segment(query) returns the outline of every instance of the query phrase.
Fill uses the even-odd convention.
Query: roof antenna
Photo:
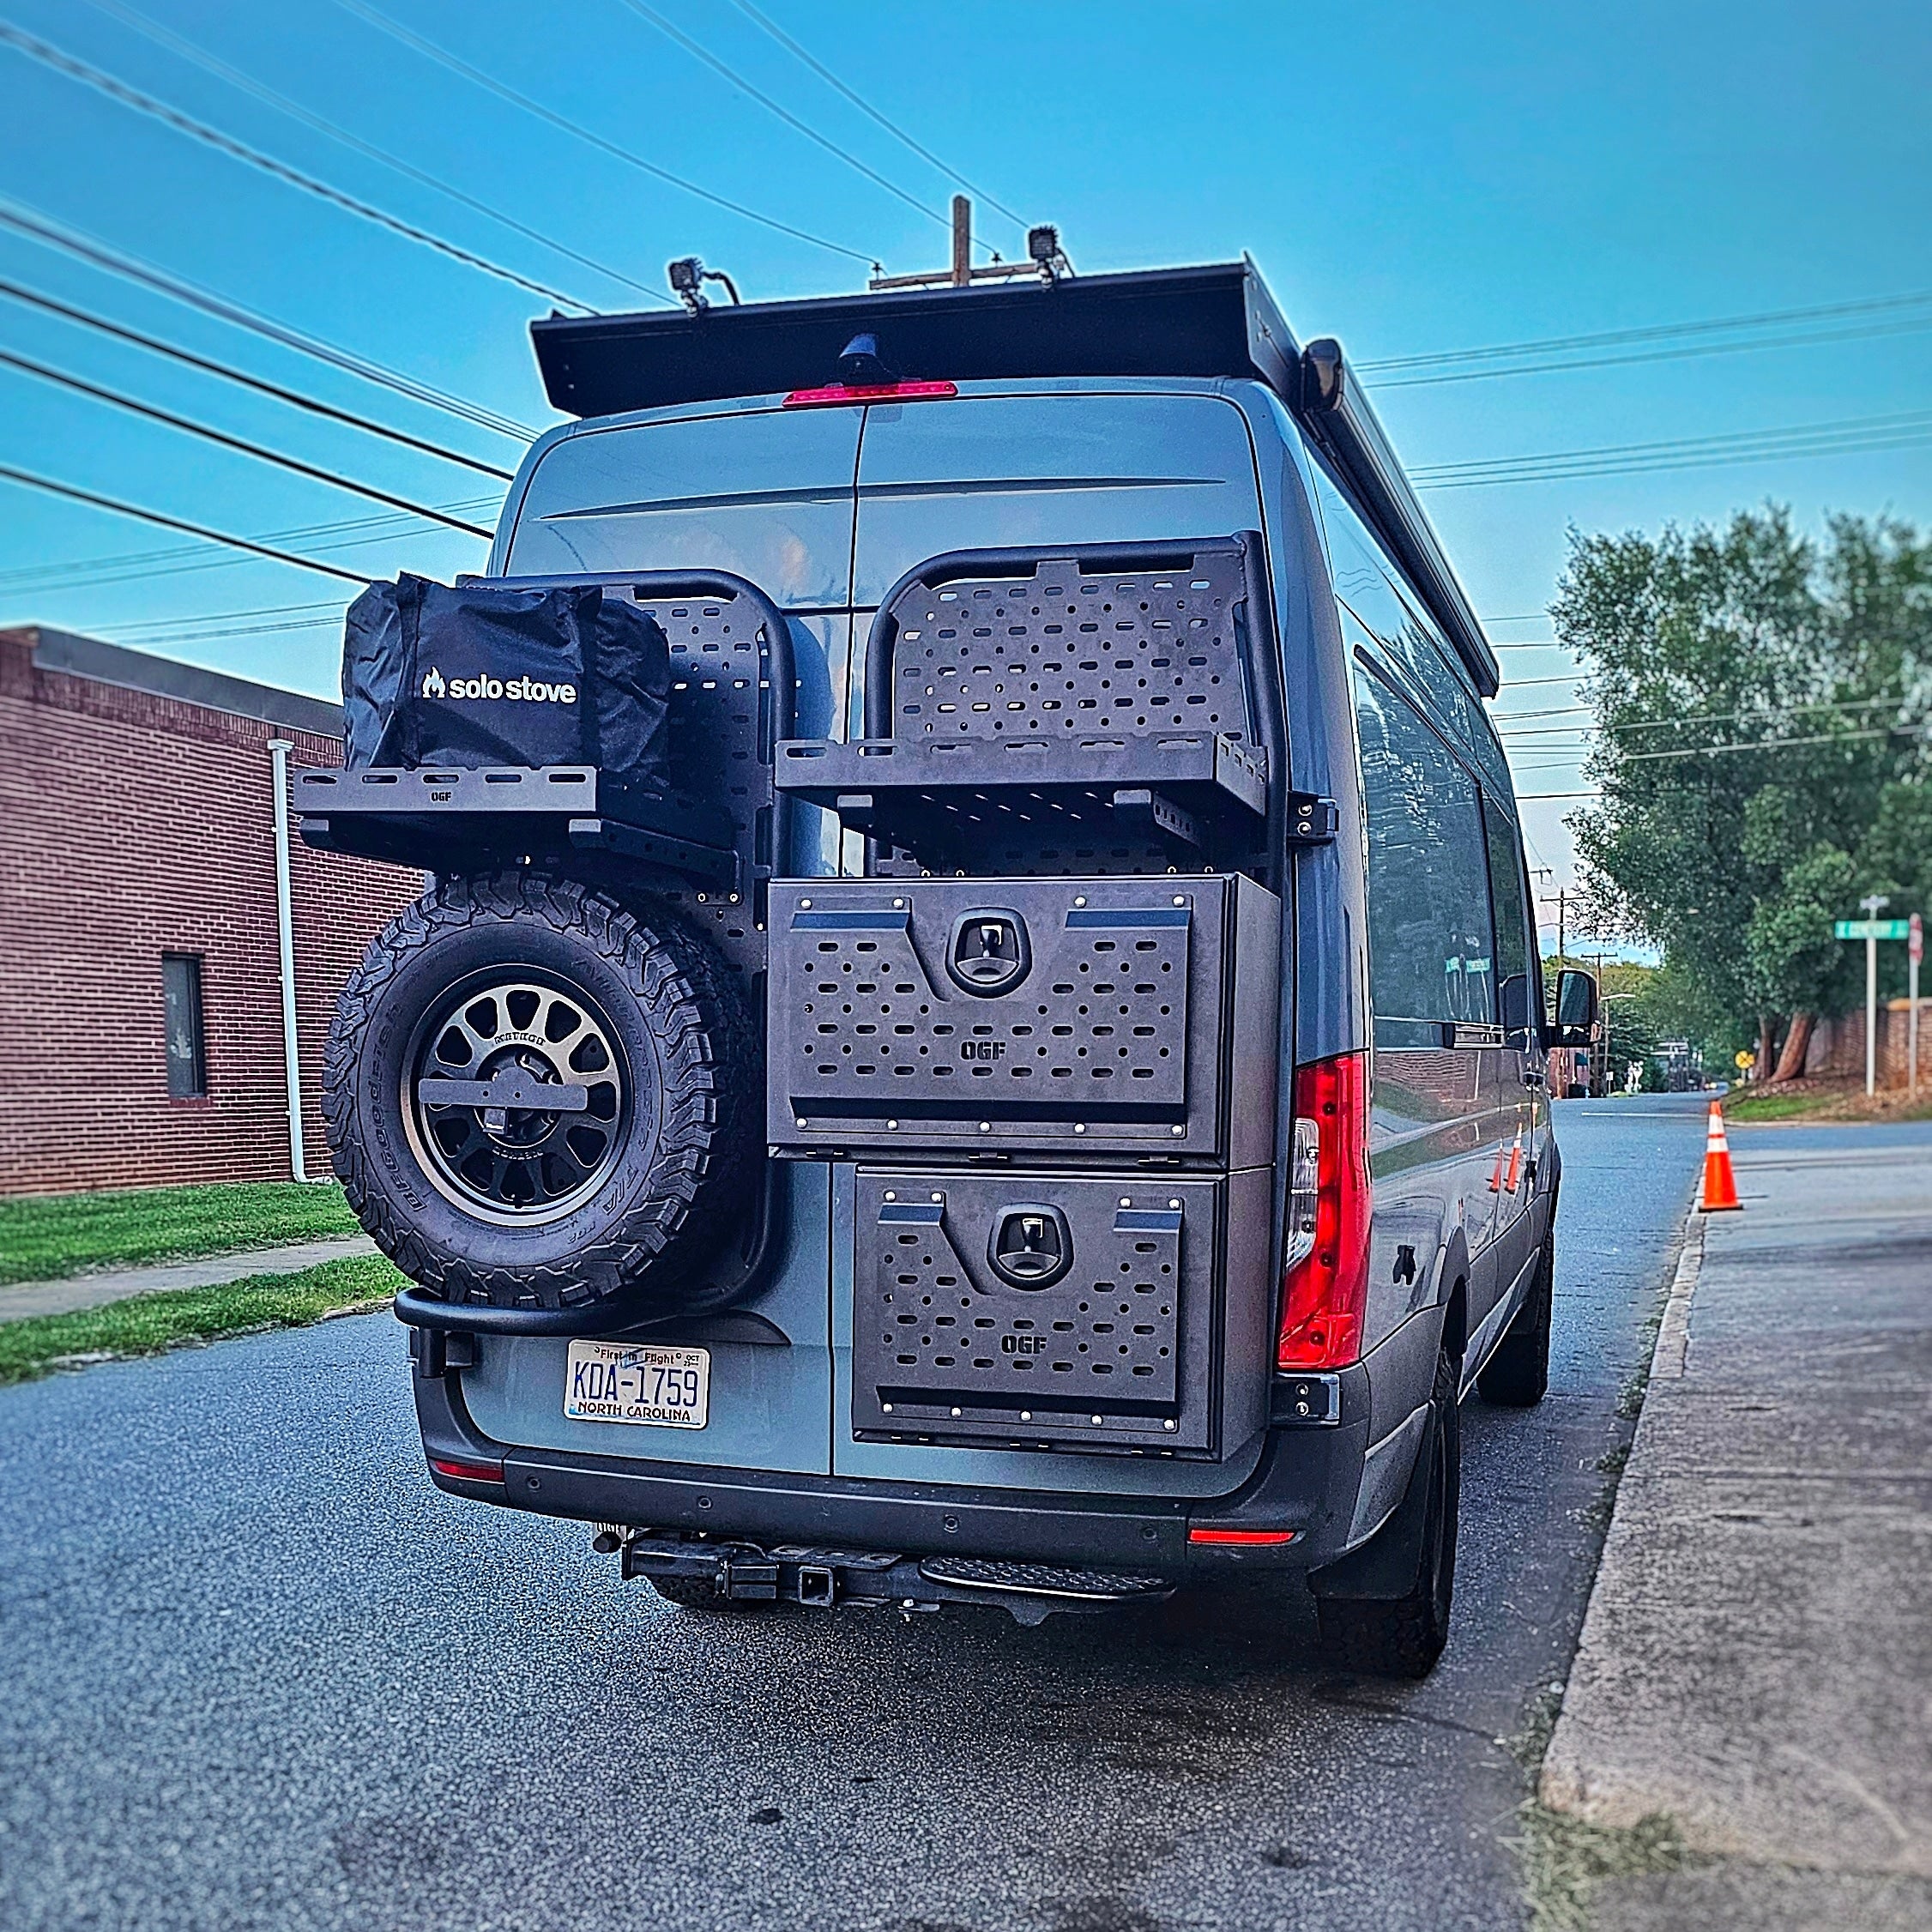
[[[696,315],[710,306],[700,287],[703,281],[712,281],[722,284],[733,305],[740,305],[740,296],[731,277],[726,272],[705,269],[699,257],[693,256],[669,262],[667,271],[671,287],[690,313]]]

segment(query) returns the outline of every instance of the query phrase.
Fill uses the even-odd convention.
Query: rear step
[[[1022,1562],[928,1557],[784,1544],[764,1549],[741,1541],[727,1543],[605,1525],[593,1543],[602,1553],[619,1552],[623,1579],[708,1580],[721,1601],[782,1602],[820,1608],[897,1609],[906,1615],[936,1609],[945,1603],[998,1603],[1023,1624],[1035,1624],[1055,1612],[1088,1613],[1165,1599],[1175,1586],[1167,1579]]]

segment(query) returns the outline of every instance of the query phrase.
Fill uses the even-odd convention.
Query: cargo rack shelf
[[[954,552],[927,560],[900,579],[882,602],[866,646],[865,737],[853,741],[788,740],[777,747],[776,788],[836,814],[846,826],[933,866],[970,865],[990,837],[1108,838],[1124,833],[1203,854],[1247,851],[1259,844],[1269,813],[1269,755],[1278,697],[1265,670],[1267,614],[1257,538],[1238,535],[1074,552],[1044,549]]]
[[[305,842],[314,848],[441,869],[474,870],[479,863],[592,854],[657,866],[729,891],[740,889],[740,859],[728,823],[713,823],[669,799],[628,797],[589,765],[535,768],[305,770],[293,776],[293,801]]]

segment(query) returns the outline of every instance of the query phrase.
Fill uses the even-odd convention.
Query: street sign
[[[1909,961],[1914,967],[1922,963],[1923,954],[1923,928],[1921,915],[1915,913],[1909,918]]]
[[[1835,923],[1835,937],[1840,939],[1900,940],[1908,939],[1911,922],[1906,920],[1885,920],[1872,919],[1859,921],[1839,921]]]

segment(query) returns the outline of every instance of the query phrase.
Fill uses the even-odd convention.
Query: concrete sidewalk
[[[117,1269],[51,1281],[0,1286],[0,1322],[92,1308],[131,1296],[162,1289],[214,1286],[257,1275],[293,1273],[330,1261],[375,1254],[379,1251],[366,1235],[326,1238],[169,1263]]]
[[[1696,1223],[1664,1318],[1650,1386],[1541,1786],[1546,1804],[1609,1827],[1667,1814],[1699,1859],[1685,1870],[1608,1881],[1597,1894],[1593,1923],[1608,1932],[1832,1926],[1832,1932],[1932,1928],[1932,1126],[1740,1130],[1733,1142],[1745,1211]]]

